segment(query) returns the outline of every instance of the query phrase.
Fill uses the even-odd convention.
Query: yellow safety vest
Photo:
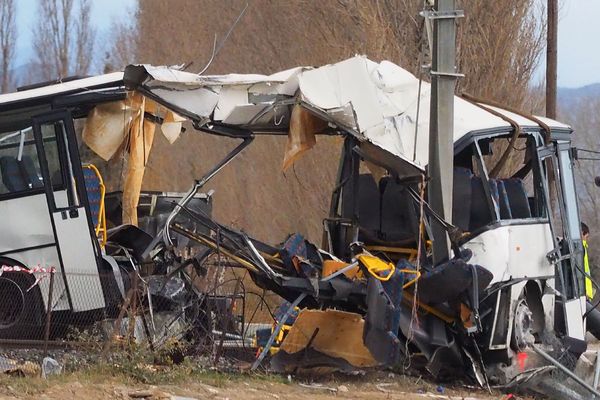
[[[588,245],[586,240],[583,240],[584,254],[584,270],[586,274],[591,275],[590,270],[588,254]],[[587,277],[585,279],[585,290],[587,298],[591,300],[594,296],[594,291],[591,279]]]

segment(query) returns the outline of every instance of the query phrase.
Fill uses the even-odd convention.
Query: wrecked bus
[[[141,163],[130,157],[123,192],[107,193],[100,171],[93,164],[81,163],[80,149],[93,126],[93,115],[103,112],[101,107],[121,106],[121,121],[109,127],[113,133],[111,145],[94,151],[106,157],[107,150],[113,155],[122,144],[128,147],[130,154],[144,154],[143,142],[135,143],[140,123],[144,124],[144,105],[131,99],[124,103],[127,97],[120,72],[99,76],[38,85],[0,96],[0,218],[4,227],[0,236],[0,292],[6,301],[0,302],[0,339],[41,339],[48,309],[54,314],[54,327],[61,325],[62,333],[72,324],[87,323],[115,315],[131,286],[131,272],[142,272],[141,254],[172,209],[172,203],[182,196],[176,193],[141,192],[141,181],[133,172]],[[192,200],[192,209],[211,214],[211,195],[196,194]],[[48,274],[55,275],[51,291]],[[153,274],[158,267],[154,265],[145,274]],[[175,121],[170,129],[182,129]],[[114,142],[115,133],[122,136]],[[138,230],[131,222],[144,228]],[[61,334],[53,329],[52,336]],[[136,202],[130,201],[133,192]]]
[[[359,56],[319,68],[298,67],[271,75],[242,75],[202,76],[166,67],[130,65],[123,74],[91,78],[95,83],[80,80],[33,90],[65,91],[67,98],[54,101],[43,109],[31,107],[17,113],[10,96],[27,98],[32,92],[0,96],[2,130],[22,142],[36,144],[39,188],[28,187],[27,196],[9,194],[0,204],[4,211],[13,198],[28,199],[10,206],[22,211],[5,211],[15,221],[27,220],[33,207],[41,208],[38,222],[47,236],[33,235],[26,229],[20,236],[0,237],[1,254],[26,267],[51,262],[63,268],[67,288],[71,256],[91,272],[103,268],[99,260],[103,250],[96,239],[70,118],[81,114],[90,128],[84,140],[97,154],[118,147],[133,125],[143,137],[150,124],[161,126],[166,137],[178,136],[183,119],[190,120],[196,130],[241,143],[204,176],[196,180],[166,220],[159,234],[136,253],[136,262],[162,265],[164,271],[174,271],[191,262],[173,257],[177,234],[223,255],[248,272],[257,285],[275,292],[302,310],[272,362],[284,369],[298,362],[297,355],[309,348],[315,355],[315,364],[355,367],[396,364],[413,358],[434,376],[468,374],[483,385],[491,381],[505,382],[524,373],[516,361],[516,354],[538,344],[558,343],[577,357],[585,350],[585,312],[580,224],[572,169],[571,128],[554,120],[526,115],[465,96],[455,96],[453,215],[445,221],[430,208],[426,198],[430,85],[390,62],[376,63]],[[317,246],[296,233],[280,245],[272,246],[189,208],[188,203],[201,188],[250,144],[256,135],[288,135],[284,169],[315,145],[318,135],[339,135],[345,139],[328,216],[323,220],[324,242]],[[454,257],[434,265],[430,253],[430,228],[435,222],[448,230]],[[61,307],[76,312],[107,306],[107,300],[92,304],[68,292]],[[137,123],[123,125],[123,108],[132,97],[136,102]],[[89,287],[106,295],[112,286],[94,278]],[[77,229],[87,232],[74,247],[64,239]],[[134,205],[140,187],[129,187],[130,205]],[[62,180],[52,180],[52,168],[62,171]],[[17,164],[22,171],[27,169],[18,150]],[[347,327],[343,339],[332,327]],[[193,226],[181,222],[182,215],[195,222]],[[51,164],[52,157],[62,157],[62,164]],[[33,136],[22,134],[31,125]],[[49,156],[50,146],[59,147]]]

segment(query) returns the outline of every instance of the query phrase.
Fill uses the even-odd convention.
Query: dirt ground
[[[164,383],[155,385],[138,383],[129,378],[121,376],[114,377],[105,371],[90,373],[74,373],[52,377],[46,381],[40,378],[1,377],[0,382],[0,399],[88,399],[92,400],[109,399],[187,400],[196,399],[233,400],[284,399],[297,400],[342,398],[362,400],[393,399],[459,399],[480,400],[503,399],[524,399],[497,392],[491,394],[480,389],[471,389],[456,387],[437,386],[419,379],[392,374],[334,377],[316,383],[308,379],[298,380],[294,377],[270,375],[224,374],[209,372],[190,375],[186,377],[176,376],[173,383]]]

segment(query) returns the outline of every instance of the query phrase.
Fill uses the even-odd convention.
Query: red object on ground
[[[519,352],[517,355],[517,360],[519,368],[521,372],[525,370],[525,363],[528,357],[527,353],[523,352]]]

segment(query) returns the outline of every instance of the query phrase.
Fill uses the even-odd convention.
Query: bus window
[[[41,173],[39,160],[34,140],[32,128],[26,128],[21,131],[0,133],[0,196],[16,194],[21,195],[31,192],[40,192],[44,184]],[[61,187],[63,181],[60,167],[56,142],[55,138],[48,135],[44,135],[44,140],[49,150],[49,162],[51,171],[56,177],[56,181],[53,181],[55,187]]]

